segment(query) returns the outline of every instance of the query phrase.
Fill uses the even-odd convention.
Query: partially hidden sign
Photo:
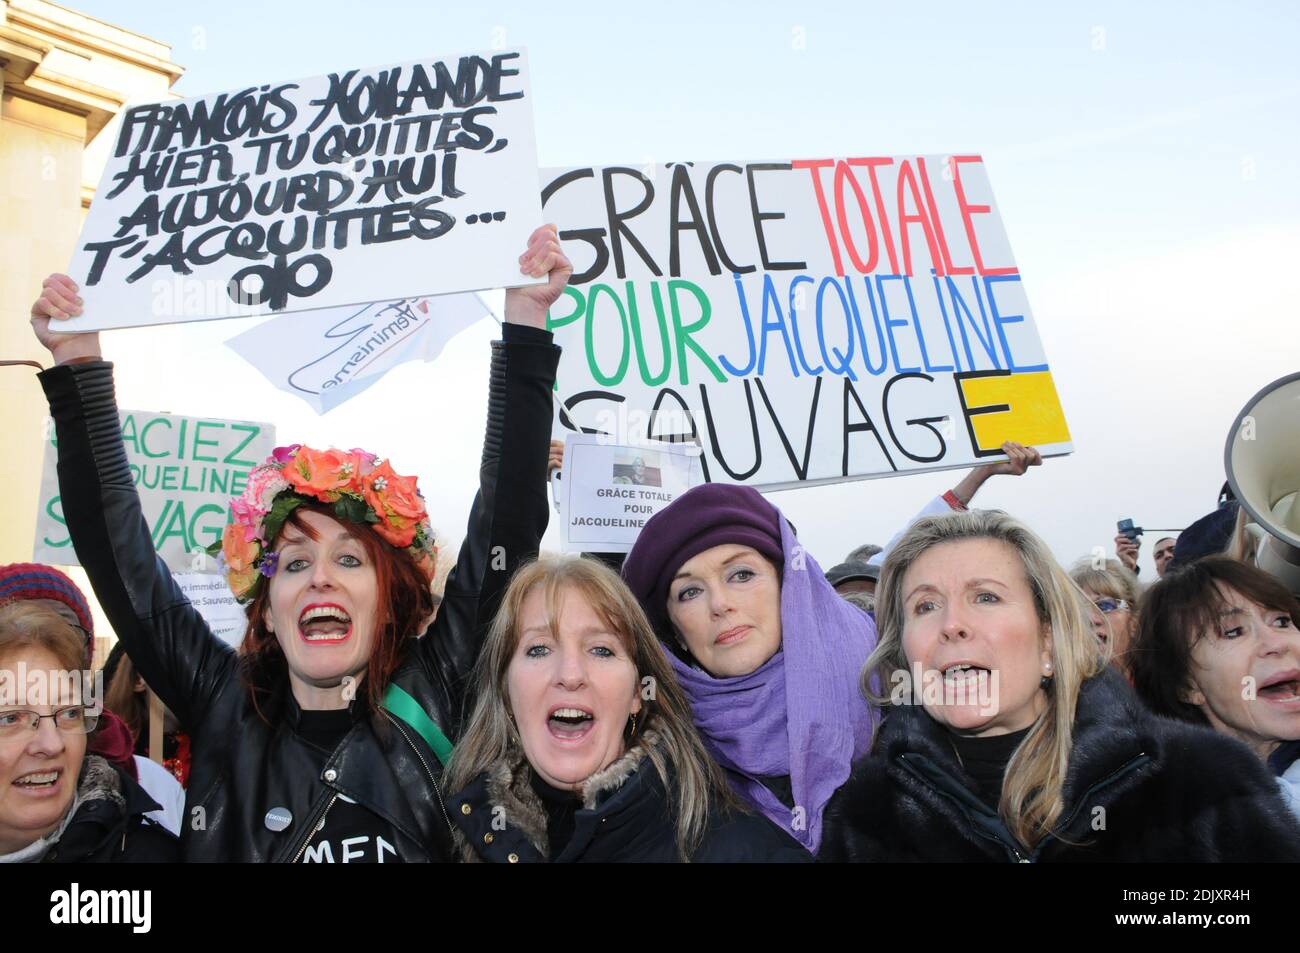
[[[275,436],[274,427],[266,423],[189,417],[121,409],[119,415],[131,476],[136,486],[155,549],[173,572],[217,572],[214,562],[202,549],[221,538],[226,523],[229,501],[244,491],[249,471],[272,453]],[[34,561],[59,565],[78,565],[64,517],[57,477],[57,448],[52,424],[45,445],[34,553]]]
[[[559,490],[562,550],[603,553],[629,553],[646,521],[688,490],[704,482],[700,462],[700,447],[690,443],[645,442],[635,446],[615,445],[599,436],[570,433],[567,438]]]
[[[596,434],[622,444],[647,439],[700,442],[705,479],[775,488],[968,466],[996,457],[1007,439],[1035,445],[1047,456],[1072,452],[1070,433],[984,165],[978,155],[806,159],[780,162],[680,163],[545,170],[542,199],[545,218],[555,223],[576,273],[548,322],[563,350],[558,379],[558,430]]]
[[[424,295],[515,286],[539,282],[520,274],[517,260],[531,232],[541,224],[532,111],[525,54],[517,51],[465,55],[334,73],[297,82],[259,84],[217,95],[128,108],[76,248],[69,274],[80,283],[85,315],[66,322],[66,330],[82,331],[353,305]]]

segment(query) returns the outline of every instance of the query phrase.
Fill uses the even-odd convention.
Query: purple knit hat
[[[624,580],[637,598],[656,632],[665,637],[671,630],[667,613],[667,601],[671,580],[684,563],[702,552],[716,546],[730,544],[749,546],[771,561],[780,571],[783,561],[779,512],[752,487],[723,484],[706,484],[690,490],[654,516],[645,524],[623,565],[622,573]]]

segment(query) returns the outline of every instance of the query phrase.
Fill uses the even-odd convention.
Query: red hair
[[[348,524],[348,529],[361,541],[376,577],[375,631],[365,675],[366,696],[371,711],[379,710],[393,673],[401,663],[412,641],[420,635],[420,627],[434,612],[433,596],[429,585],[407,550],[394,548],[367,524]],[[271,723],[276,717],[288,686],[287,664],[275,634],[266,626],[270,587],[268,583],[245,609],[250,621],[239,650],[241,674],[250,693],[252,704],[264,721]],[[331,505],[303,502],[284,522],[315,541],[320,536],[301,518],[306,510],[338,520]],[[279,539],[270,541],[272,549]]]

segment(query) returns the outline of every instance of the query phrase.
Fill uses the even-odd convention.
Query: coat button
[[[494,839],[494,835],[490,832],[484,834],[484,844],[491,844]]]
[[[462,803],[460,808],[462,815],[469,815],[472,810],[470,804],[466,803]]]
[[[324,771],[324,780],[328,782],[334,782],[339,774],[335,769],[331,768]]]
[[[519,857],[517,854],[512,852],[513,853],[508,854],[507,861],[512,864],[518,863]]]

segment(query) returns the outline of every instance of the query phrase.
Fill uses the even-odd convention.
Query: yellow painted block
[[[988,406],[1007,405],[1008,409],[970,414],[970,423],[979,450],[998,450],[1003,442],[1010,440],[1027,445],[1044,445],[1070,442],[1071,438],[1051,373],[1046,370],[1006,375],[967,378],[959,381],[966,407],[973,412]]]

